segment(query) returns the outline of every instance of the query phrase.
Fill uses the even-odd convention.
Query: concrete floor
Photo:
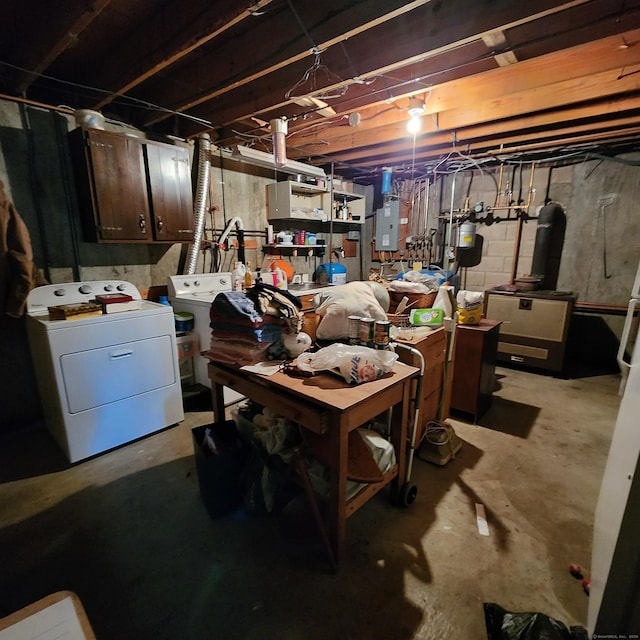
[[[376,640],[443,639],[486,640],[482,603],[492,601],[511,611],[540,611],[568,625],[586,625],[587,596],[567,569],[572,561],[580,564],[588,575],[593,514],[618,404],[618,375],[609,374],[565,379],[499,367],[493,405],[477,425],[451,420],[464,446],[457,457],[444,468],[416,459],[411,479],[419,488],[417,501],[406,510],[391,506],[384,491],[348,520],[347,533],[348,556],[337,576],[328,571],[322,549],[302,501],[292,503],[280,517],[239,514],[213,520],[204,511],[197,484],[191,428],[211,421],[209,411],[191,412],[182,424],[75,466],[69,466],[43,428],[4,434],[0,440],[0,615],[7,614],[54,591],[69,589],[79,594],[99,640],[202,640],[210,638],[253,640]],[[485,505],[490,536],[480,536],[476,522],[475,504]]]

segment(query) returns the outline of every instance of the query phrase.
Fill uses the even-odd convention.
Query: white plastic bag
[[[482,306],[484,298],[483,292],[479,292],[466,290],[461,290],[457,292],[456,301],[459,309],[471,309]]]
[[[358,384],[378,379],[391,370],[398,357],[396,353],[386,350],[377,350],[366,347],[334,343],[313,353],[303,353],[297,360],[297,364],[300,369],[315,373],[319,371],[327,370],[339,373],[347,383]]]
[[[441,285],[438,289],[438,293],[432,307],[435,309],[442,309],[444,313],[444,317],[448,318],[453,316],[453,312],[457,310],[455,306],[454,287],[449,285]]]

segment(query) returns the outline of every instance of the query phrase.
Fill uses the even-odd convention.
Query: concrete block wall
[[[597,157],[555,168],[543,163],[536,165],[528,214],[535,219],[547,199],[562,206],[566,217],[566,226],[557,286],[558,290],[571,291],[582,301],[626,306],[640,259],[640,218],[636,212],[640,194],[640,154],[636,153],[613,159]],[[510,281],[516,250],[517,222],[508,220],[488,225],[484,223],[477,224],[477,233],[483,237],[482,261],[476,266],[461,270],[461,277],[467,288],[478,291]],[[430,220],[435,220],[438,214],[447,218],[452,199],[454,211],[472,208],[477,202],[484,202],[485,207],[495,205],[499,172],[497,168],[476,169],[472,172],[461,172],[455,176],[450,175],[436,181],[432,190],[430,204]],[[530,273],[538,223],[533,219],[523,223],[520,247],[517,257],[516,277]],[[515,172],[515,185],[509,185],[514,174],[508,167],[503,173],[502,190],[512,188],[516,200],[520,190],[520,168]],[[531,176],[531,164],[524,166],[522,172],[522,199],[527,200]],[[507,211],[494,209],[495,216],[506,217]],[[607,322],[617,327],[621,321],[608,317]],[[478,217],[487,217],[485,209]]]

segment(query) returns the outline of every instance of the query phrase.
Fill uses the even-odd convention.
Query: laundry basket
[[[389,291],[390,300],[389,313],[393,314],[405,295],[408,298],[407,309],[418,308],[431,308],[437,296],[437,290],[426,293],[412,293],[393,291]]]

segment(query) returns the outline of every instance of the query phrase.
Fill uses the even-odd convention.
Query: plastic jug
[[[278,288],[286,290],[287,288],[287,277],[284,271],[278,267],[270,268],[266,273],[262,274],[263,281],[270,285],[274,286]]]
[[[244,279],[246,272],[246,268],[244,264],[240,261],[236,261],[232,273],[232,286],[234,291],[242,291],[244,286]]]
[[[294,272],[293,266],[283,260],[274,260],[269,265],[269,270],[278,276],[275,283],[273,285],[283,289],[287,289],[287,283],[293,278]]]

